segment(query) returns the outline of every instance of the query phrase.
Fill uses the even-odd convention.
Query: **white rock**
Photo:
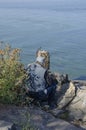
[[[65,95],[64,93],[60,99],[60,102],[58,104],[58,108],[60,109],[64,107],[71,102],[72,98],[73,99],[75,95],[75,87],[73,83],[71,82],[70,81],[68,88],[65,93]]]
[[[0,120],[0,130],[8,130],[10,127],[11,129],[12,123],[3,121],[4,120]]]

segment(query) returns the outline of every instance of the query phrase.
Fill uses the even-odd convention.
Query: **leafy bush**
[[[26,76],[24,69],[24,65],[20,62],[20,50],[18,49],[13,49],[8,45],[4,45],[3,43],[1,44],[0,45],[0,102],[5,103],[17,103],[21,102],[21,98],[23,93],[22,85],[23,87],[24,80]]]

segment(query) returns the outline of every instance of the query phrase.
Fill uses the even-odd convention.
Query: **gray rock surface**
[[[0,122],[7,121],[5,122],[10,122],[9,125],[11,125],[11,123],[14,123],[18,125],[19,124],[23,124],[23,126],[25,122],[26,125],[29,123],[33,125],[34,123],[35,128],[38,128],[35,130],[82,130],[82,128],[77,127],[65,121],[58,118],[56,118],[49,113],[46,112],[35,106],[29,107],[30,108],[26,107],[22,107],[10,106],[5,106],[1,105],[0,108]],[[5,128],[6,129],[1,129],[3,128],[0,125],[0,130],[8,130]],[[29,120],[29,116],[30,118],[32,120]],[[8,124],[7,127],[8,129]]]
[[[67,78],[61,78],[62,80],[57,87],[57,108],[51,111],[48,111],[46,112],[40,108],[37,107],[33,105],[29,107],[20,107],[9,105],[1,105],[0,103],[0,130],[14,130],[14,129],[12,129],[15,123],[15,126],[16,130],[22,130],[22,126],[27,127],[25,126],[31,125],[35,127],[36,129],[37,130],[81,130],[86,129],[86,82],[80,81],[72,81],[68,82],[67,80],[64,80]],[[69,120],[65,121],[64,121],[66,118],[63,120],[61,119],[61,115],[64,116],[65,109],[66,110],[68,111],[67,115]],[[65,82],[63,83],[62,81],[63,81]],[[67,81],[67,84],[66,82]],[[79,127],[76,127],[77,126]]]

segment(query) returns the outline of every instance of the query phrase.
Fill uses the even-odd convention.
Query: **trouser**
[[[28,92],[28,96],[35,99],[36,100],[40,102],[44,101],[48,101],[48,104],[51,105],[53,105],[51,104],[55,102],[55,98],[56,86],[54,85],[50,86],[47,88],[47,94],[44,93],[44,91],[34,92],[30,91]]]
[[[53,85],[47,88],[48,92],[47,90],[48,94],[48,103],[50,106],[54,106],[52,105],[56,103],[55,95],[56,91],[56,86]]]

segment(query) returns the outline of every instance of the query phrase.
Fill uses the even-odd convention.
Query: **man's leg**
[[[56,100],[55,96],[56,90],[56,86],[55,85],[53,86],[54,85],[50,86],[51,87],[47,88],[48,94],[48,103],[51,108],[55,108],[56,106]]]

